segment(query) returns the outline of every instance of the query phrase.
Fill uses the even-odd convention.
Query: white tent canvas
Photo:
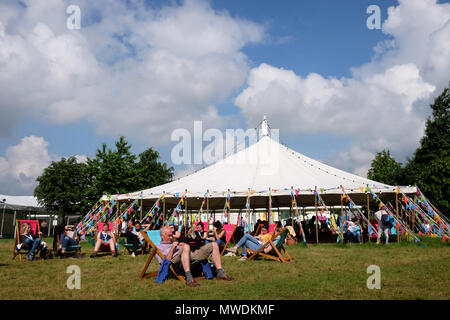
[[[38,204],[37,198],[33,196],[16,196],[6,195],[0,194],[0,208],[12,209],[23,210],[41,211],[45,209],[44,208]]]
[[[204,197],[206,191],[211,198],[225,198],[229,192],[233,198],[240,197],[241,199],[249,194],[253,197],[267,197],[270,193],[273,197],[290,196],[292,188],[297,190],[295,194],[312,196],[314,188],[320,189],[323,194],[342,194],[341,186],[348,192],[362,193],[359,188],[369,186],[374,192],[395,193],[395,187],[364,178],[335,168],[310,158],[287,147],[282,145],[270,137],[267,127],[266,119],[263,120],[261,130],[263,135],[258,142],[230,156],[194,173],[165,184],[149,189],[112,197],[117,200],[136,199],[157,199],[165,192],[165,198],[178,197],[186,192],[185,197],[196,199],[195,205],[198,205],[199,199]],[[415,188],[408,188],[405,192],[414,192]],[[217,207],[221,207],[219,202]],[[242,204],[242,200],[238,202]]]

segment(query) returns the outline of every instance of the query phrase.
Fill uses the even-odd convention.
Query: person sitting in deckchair
[[[227,241],[226,240],[226,232],[221,222],[220,221],[216,221],[213,225],[213,233],[215,240],[215,241],[218,245],[222,245],[225,246]]]
[[[201,249],[200,248],[201,246],[205,244],[207,236],[207,232],[203,230],[204,226],[202,222],[198,222],[196,225],[196,230],[189,235],[189,238],[193,240],[195,243],[195,250]]]
[[[181,232],[177,230],[175,230],[175,225],[173,224],[169,224],[169,227],[173,235],[173,238],[178,241],[178,238],[179,240],[181,236]]]
[[[261,235],[255,237],[248,233],[245,233],[244,235],[234,247],[227,250],[236,254],[239,247],[242,247],[242,256],[239,260],[244,262],[247,258],[247,253],[246,248],[256,251],[262,247],[265,243],[271,239],[272,235],[268,231],[269,228],[267,223],[263,223],[261,226]],[[269,253],[273,249],[271,245],[267,245],[264,249],[264,253]]]
[[[343,227],[344,225],[344,229],[347,225],[347,231],[346,229],[345,235],[349,238],[350,242],[354,242],[356,239],[361,245],[361,228],[359,224],[358,223],[358,219],[357,217],[353,217],[350,222],[349,220],[345,221]]]
[[[174,265],[181,264],[183,268],[186,278],[186,282],[188,286],[196,287],[200,285],[194,280],[190,270],[191,262],[193,260],[203,261],[207,259],[211,256],[217,271],[216,279],[229,281],[235,280],[224,273],[221,263],[219,248],[218,244],[213,242],[205,245],[198,250],[192,253],[189,244],[174,241],[173,234],[170,228],[165,226],[161,228],[160,233],[162,241],[157,246],[157,247],[165,257],[169,261]],[[164,261],[157,255],[157,258],[160,264]]]
[[[60,241],[60,257],[63,258],[65,257],[65,253],[68,246],[73,246],[77,245],[76,236],[77,238],[77,233],[75,227],[72,225],[66,225],[64,229],[64,233],[61,234]]]
[[[41,246],[41,240],[39,236],[43,233],[39,232],[38,231],[38,235],[34,234],[32,230],[31,225],[28,223],[23,223],[21,227],[20,242],[22,243],[17,246],[23,246],[26,250],[30,251],[29,252],[27,256],[27,260],[32,261],[34,258],[35,251]]]
[[[117,257],[119,255],[116,251],[116,240],[114,234],[110,231],[108,222],[103,224],[103,229],[102,231],[98,233],[96,242],[94,250],[90,257],[92,258],[96,257],[97,254],[99,250],[106,251],[110,249],[113,257]]]
[[[142,230],[146,231],[150,229],[150,224],[144,225],[140,225],[142,224],[138,221],[137,220],[134,224],[134,229],[132,225],[129,230],[126,234],[128,244],[133,244],[131,257],[132,256],[134,258],[139,247],[143,246],[143,252],[147,251],[145,247],[144,249],[145,241],[143,235],[139,232]],[[146,227],[143,230],[142,227]]]

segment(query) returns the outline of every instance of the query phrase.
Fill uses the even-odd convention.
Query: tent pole
[[[409,229],[409,222],[410,222],[408,210],[405,208],[404,212],[405,214],[405,224]],[[409,242],[409,231],[407,237],[407,242]]]
[[[116,215],[119,219],[120,222],[120,209],[119,202],[117,199],[116,211]]]
[[[209,216],[209,190],[207,190],[207,195],[206,202],[207,206],[206,213],[206,220],[209,222],[211,220]],[[211,223],[208,223],[208,227],[209,225]],[[209,231],[208,229],[207,232]]]
[[[184,224],[185,222],[185,238],[187,235],[187,230],[188,232],[187,228],[188,216],[187,197],[186,196],[187,192],[187,188],[185,191],[184,201],[185,207]]]
[[[414,237],[415,229],[415,214],[414,210],[411,210],[412,218],[412,229],[411,227],[412,234]]]
[[[316,224],[316,241],[317,245],[319,243],[318,232],[318,220],[317,203],[317,191],[315,186],[315,208]]]
[[[162,226],[166,225],[165,224],[165,210],[166,212],[165,208],[166,210],[165,205],[165,191],[163,191],[164,198],[163,199],[163,215]]]
[[[345,243],[344,242],[343,229],[344,218],[343,211],[343,195],[341,195],[341,201],[340,199],[341,205],[341,244]]]
[[[13,224],[16,225],[16,210],[14,210],[14,215]],[[18,228],[14,228],[14,238],[16,238],[16,229]]]
[[[1,234],[1,238],[3,238],[3,231],[4,219],[6,206],[6,202],[5,201],[3,211],[2,222],[0,234]]]
[[[397,223],[400,223],[398,222],[399,220],[399,216],[398,199],[398,193],[396,192],[395,200],[396,204],[396,213]],[[400,228],[398,228],[397,231],[397,242],[400,242],[400,235],[399,237]]]
[[[141,197],[140,202],[140,221],[142,221],[142,217],[143,205],[143,200]]]
[[[367,193],[367,218],[369,221],[370,217],[370,202],[369,193]],[[363,230],[361,227],[361,243],[364,243],[363,238]]]

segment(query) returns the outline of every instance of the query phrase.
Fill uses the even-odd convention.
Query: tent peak
[[[267,136],[269,136],[269,127],[267,123],[267,118],[265,114],[262,122],[261,125],[261,131],[262,137]]]

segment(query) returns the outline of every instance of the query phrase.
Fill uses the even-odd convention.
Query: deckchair
[[[65,251],[66,254],[76,254],[79,250],[81,254],[81,245],[79,244],[80,240],[79,239],[79,235],[77,235],[77,245],[68,245]],[[56,253],[60,248],[60,234],[56,234],[55,236],[56,238],[56,242],[54,241],[53,251]]]
[[[255,258],[255,257],[259,255],[276,261],[283,262],[290,262],[293,260],[285,249],[283,245],[285,240],[288,233],[287,227],[283,229],[275,235],[268,241],[261,246],[261,248],[256,251],[247,248],[247,250],[251,255],[247,260],[251,260]],[[273,249],[268,253],[264,253],[264,249],[267,245],[271,245]],[[272,239],[276,239],[279,235],[280,238],[275,245]],[[283,256],[280,251],[285,251]]]
[[[147,242],[150,247],[150,254],[142,271],[140,275],[140,279],[146,278],[157,277],[159,269],[156,271],[150,272],[146,272],[154,256],[157,255],[163,260],[165,257],[163,253],[159,250],[154,242],[150,238],[148,233],[152,231],[146,231],[148,232],[141,231],[141,233],[144,237],[145,241]],[[186,280],[180,274],[176,272],[172,264],[168,267],[174,277],[186,284]],[[201,277],[196,277],[195,280],[204,279],[206,278],[203,276]],[[157,230],[151,230],[154,231],[160,232]],[[191,264],[191,271],[192,269],[192,262]],[[161,240],[159,238],[159,243]]]
[[[122,239],[121,242],[124,248],[124,251],[122,252],[128,251],[129,255],[130,254],[133,252],[134,244],[129,244],[125,242],[125,239]],[[143,249],[144,248],[142,244],[138,244],[137,247],[136,253],[140,253],[144,254]],[[153,231],[160,232],[157,230],[151,230]],[[134,231],[135,231],[135,227],[133,226]]]
[[[29,252],[29,251],[22,246],[20,250],[17,250],[17,245],[20,244],[20,233],[21,229],[20,227],[22,223],[29,223],[33,233],[37,236],[38,236],[38,232],[40,231],[39,226],[38,220],[16,220],[16,235],[14,243],[13,254],[13,258],[14,260],[17,255],[19,255],[19,260],[22,261],[22,257],[21,255],[30,253]],[[40,234],[39,237],[42,239]]]
[[[113,233],[115,237],[116,241],[116,252],[119,253],[119,246],[118,239],[119,241],[118,235],[114,230],[114,223],[112,222],[108,222],[109,228]],[[94,239],[90,239],[92,240],[91,243],[95,246],[97,239],[98,234],[98,230],[103,230],[103,224],[104,226],[105,222],[99,222],[98,224],[97,222],[97,227],[95,231],[95,235]],[[101,246],[98,252],[103,253],[111,253],[110,249],[109,246],[107,250],[101,250]]]
[[[237,225],[233,224],[226,224],[222,226],[226,233],[226,243],[224,247],[221,252],[221,257],[225,252],[227,247],[233,237],[236,230]]]

